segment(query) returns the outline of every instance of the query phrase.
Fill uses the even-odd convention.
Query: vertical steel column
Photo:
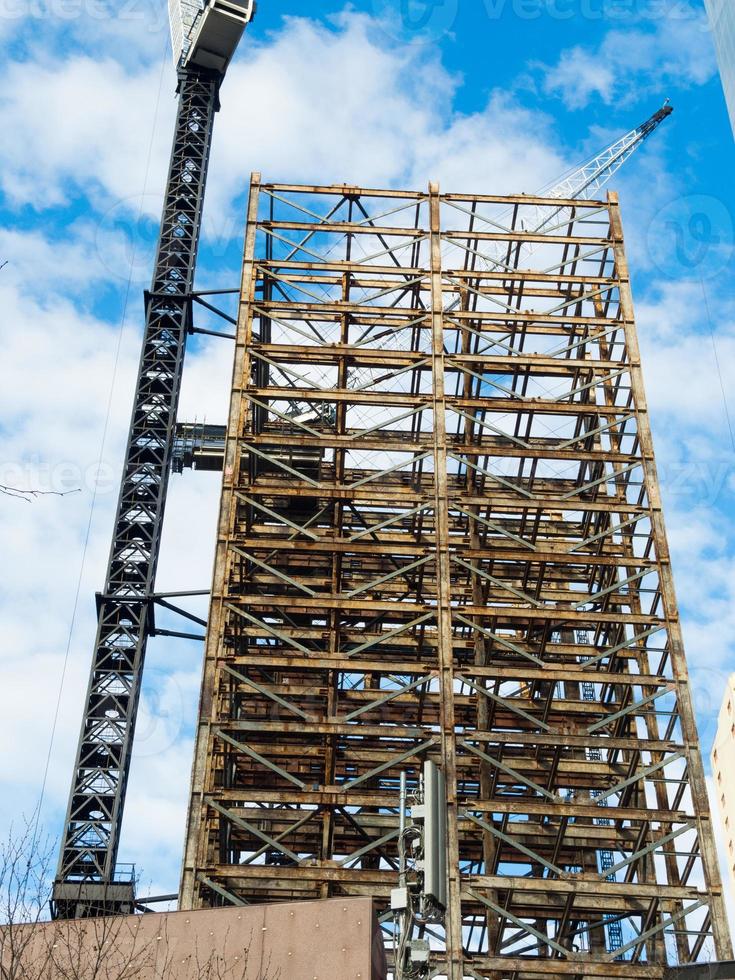
[[[151,291],[146,294],[146,325],[104,594],[98,598],[98,630],[51,910],[57,918],[80,917],[133,909],[134,880],[116,880],[116,860],[147,641],[152,627],[150,606],[158,559],[187,334],[191,315],[191,300],[211,139],[221,75],[191,68],[180,73],[178,112]]]
[[[447,980],[463,980],[461,893],[458,829],[456,743],[454,700],[454,674],[451,585],[452,574],[449,535],[449,507],[447,461],[448,456],[445,379],[444,303],[442,281],[441,226],[441,203],[438,184],[431,182],[429,190],[430,214],[430,264],[431,292],[432,384],[434,428],[434,489],[436,557],[438,658],[439,664],[442,759],[447,791],[447,837],[448,905],[446,916]]]
[[[614,191],[608,194],[610,209],[611,231],[620,286],[620,305],[627,346],[631,361],[631,385],[638,413],[638,426],[645,483],[649,498],[660,566],[662,599],[671,642],[671,660],[679,701],[679,711],[686,756],[687,771],[697,824],[706,889],[712,894],[709,911],[716,953],[721,960],[730,959],[733,950],[728,920],[723,898],[713,829],[686,659],[658,478],[646,394],[644,387],[632,294],[618,196]]]
[[[197,732],[195,744],[184,858],[182,869],[179,907],[186,910],[194,907],[196,887],[194,871],[200,850],[201,824],[205,807],[204,796],[214,762],[210,753],[211,721],[217,670],[217,659],[221,649],[221,637],[225,628],[227,579],[229,571],[228,554],[232,545],[234,515],[237,507],[236,492],[239,468],[239,442],[249,405],[243,391],[243,380],[249,373],[249,349],[252,343],[256,279],[254,272],[256,231],[260,194],[260,174],[253,174],[251,179],[245,240],[235,355],[233,364],[232,391],[223,465],[223,481],[209,620],[205,650]]]

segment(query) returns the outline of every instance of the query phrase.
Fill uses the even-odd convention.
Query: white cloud
[[[131,210],[138,211],[145,187],[151,193],[160,192],[168,158],[174,107],[172,69],[153,65],[128,71],[110,56],[97,61],[87,56],[73,55],[64,61],[52,56],[39,61],[9,62],[0,79],[0,123],[14,138],[4,141],[0,150],[0,186],[12,203],[29,204],[37,209],[68,203],[72,196],[84,190],[87,194],[104,193],[109,208],[109,199],[130,201]],[[146,196],[143,203],[159,210]]]
[[[643,356],[645,379],[654,410],[659,419],[664,415],[686,427],[691,435],[694,427],[700,427],[719,440],[728,453],[732,448],[728,431],[725,399],[735,388],[735,306],[722,295],[716,282],[703,285],[698,281],[660,281],[637,304],[636,315]],[[710,324],[707,307],[717,309],[717,324]]]
[[[585,107],[593,96],[600,97],[607,105],[612,101],[617,79],[612,66],[600,57],[600,52],[590,52],[581,47],[577,46],[561,52],[557,65],[547,72],[544,82],[544,89],[548,94],[559,94],[569,109],[577,109]]]
[[[15,51],[31,52],[34,60],[41,60],[40,55],[63,45],[92,55],[104,47],[113,50],[118,61],[134,64],[145,58],[156,57],[168,49],[168,14],[166,0],[0,0],[0,39],[13,39]]]
[[[33,809],[39,792],[64,660],[111,383],[117,332],[109,325],[81,311],[55,289],[69,287],[89,264],[84,246],[76,243],[69,253],[79,260],[69,263],[70,280],[62,283],[63,273],[50,261],[54,248],[16,235],[5,235],[13,260],[0,276],[0,306],[3,311],[3,362],[0,404],[4,450],[0,481],[25,488],[79,491],[68,497],[43,497],[31,504],[0,497],[0,537],[4,559],[0,566],[0,608],[4,640],[0,653],[3,681],[0,692],[4,742],[14,744],[17,750],[3,755],[2,786],[12,788],[14,808]],[[66,794],[89,658],[94,619],[94,591],[101,587],[119,458],[136,358],[134,336],[123,335],[106,458],[115,461],[100,488],[81,586],[77,630],[72,642],[57,747],[67,764],[50,772],[49,798],[59,807]],[[29,295],[33,269],[25,263],[36,243],[38,247],[38,299]]]
[[[267,44],[243,48],[243,55],[233,66],[223,88],[223,100],[235,108],[217,139],[216,155],[227,181],[239,181],[234,190],[241,190],[247,157],[257,162],[258,168],[271,178],[351,182],[382,186],[407,176],[417,152],[416,143],[433,131],[442,131],[458,82],[447,74],[437,58],[423,50],[392,48],[371,35],[371,21],[364,16],[344,16],[332,28],[301,18],[288,18],[283,31]],[[339,79],[339,97],[335,99],[334,84]]]
[[[543,114],[522,108],[500,93],[493,93],[483,111],[468,117],[455,111],[452,104],[460,81],[447,73],[429,47],[390,47],[369,17],[342,15],[331,28],[302,18],[289,18],[283,31],[266,44],[244,46],[222,89],[223,111],[213,150],[213,171],[218,177],[210,186],[208,211],[220,226],[232,218],[231,200],[245,189],[249,171],[258,169],[270,180],[329,183],[344,182],[367,186],[424,186],[429,179],[440,180],[446,189],[493,186],[499,189],[535,189],[567,166]],[[339,99],[334,99],[334,79],[340,79]]]
[[[484,110],[467,117],[452,108],[460,79],[448,74],[430,48],[390,46],[369,17],[343,13],[329,26],[298,17],[287,18],[283,29],[263,43],[248,34],[222,88],[223,109],[217,119],[205,220],[205,237],[222,245],[241,237],[243,211],[231,204],[246,188],[250,170],[259,169],[268,179],[352,183],[377,186],[422,183],[437,178],[450,188],[494,185],[499,190],[536,189],[568,166],[547,118],[494,92]],[[174,116],[174,78],[167,61],[148,59],[128,66],[109,55],[76,54],[8,64],[0,79],[0,126],[15,136],[0,149],[0,186],[14,205],[29,204],[38,210],[67,203],[81,191],[88,195],[98,214],[102,238],[119,226],[140,246],[140,230],[132,218],[141,211],[155,218],[159,213]],[[340,79],[340,99],[333,99],[333,79]]]
[[[735,381],[735,309],[717,282],[706,285],[711,305],[720,312],[715,325],[716,358],[700,281],[657,281],[637,304],[637,325],[642,353],[643,372],[653,431],[678,598],[683,617],[684,634],[694,689],[697,715],[706,756],[724,684],[735,663],[735,574],[734,543],[731,522],[735,463],[717,361],[728,398]]]
[[[6,292],[9,286],[13,286],[18,297],[28,296],[32,289],[76,299],[90,299],[99,293],[100,286],[109,281],[112,269],[118,270],[122,280],[127,274],[131,262],[125,253],[125,243],[120,233],[108,235],[105,240],[105,250],[101,251],[96,227],[86,222],[77,224],[70,233],[62,237],[51,239],[37,230],[25,231],[9,228],[0,229],[0,261],[8,261],[2,272],[1,284],[9,302],[13,302]]]
[[[577,46],[563,50],[555,65],[539,66],[543,72],[542,87],[545,93],[559,97],[568,109],[581,109],[596,97],[607,105],[631,102],[648,92],[666,95],[666,86],[673,83],[678,87],[703,84],[710,79],[716,70],[715,58],[704,11],[684,4],[678,16],[666,16],[635,29],[610,30],[596,49]]]

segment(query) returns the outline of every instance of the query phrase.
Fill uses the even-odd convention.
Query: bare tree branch
[[[27,821],[17,833],[11,830],[8,840],[0,843],[0,980],[163,980],[253,980],[253,971],[248,969],[249,948],[253,941],[228,932],[218,948],[201,951],[196,940],[192,951],[182,960],[180,941],[169,941],[167,916],[118,916],[49,922],[48,917],[56,844],[48,839],[40,842],[35,821]],[[279,980],[280,971],[273,971],[269,957],[263,968],[256,968],[257,980]],[[152,932],[144,927],[151,919],[156,922]]]
[[[81,488],[76,488],[66,491],[58,491],[31,489],[22,489],[0,484],[0,495],[5,495],[30,503],[36,498],[44,496],[54,496],[63,497],[81,492]]]
[[[37,974],[26,968],[33,941],[33,926],[45,919],[55,848],[54,842],[38,840],[34,821],[26,821],[17,834],[12,827],[8,840],[0,844],[0,921],[5,925],[0,931],[0,980],[43,980],[49,957],[39,956],[36,961]]]

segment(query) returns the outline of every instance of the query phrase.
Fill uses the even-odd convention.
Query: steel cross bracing
[[[191,299],[213,122],[218,105],[219,74],[191,68],[180,73],[178,111],[152,286],[146,297],[145,333],[104,594],[98,598],[98,629],[51,911],[59,918],[132,910],[134,884],[129,875],[125,881],[116,870],[120,830],[147,641],[152,629],[153,595],[187,333],[191,325]]]
[[[389,928],[388,895],[397,880],[398,790],[402,771],[414,790],[424,758],[442,765],[448,790],[449,911],[445,927],[429,927],[436,958],[433,975],[460,978],[602,977],[661,978],[665,966],[728,955],[730,946],[661,509],[617,200],[571,202],[565,227],[534,235],[521,230],[527,211],[549,203],[539,199],[260,184],[251,187],[221,512],[181,897],[183,908],[373,894]],[[501,244],[506,255],[503,271],[479,267],[484,250]],[[349,373],[379,370],[379,378],[359,391],[348,386]],[[307,418],[294,415],[294,402],[330,409]],[[623,944],[608,942],[611,923],[619,923]],[[518,267],[516,258],[530,240],[537,248]],[[390,332],[401,344],[387,351],[380,341]]]
[[[670,115],[674,111],[667,102],[644,122],[610,144],[598,153],[564,175],[537,195],[545,199],[543,205],[525,209],[521,228],[528,232],[551,231],[555,228],[564,226],[570,216],[564,202],[570,200],[593,200],[599,197],[602,189],[629,159]],[[504,242],[487,241],[478,259],[478,268],[490,270],[504,267]],[[357,388],[374,380],[374,375],[366,369],[352,371],[349,380],[350,387]],[[519,246],[515,264],[521,264],[521,256],[533,251],[537,243],[530,238]],[[389,333],[382,341],[382,346],[389,347],[396,343],[396,337]],[[510,215],[502,214],[493,216],[503,224],[508,222]],[[490,221],[485,230],[493,229]],[[484,221],[479,214],[477,220]],[[362,219],[367,223],[369,217]]]
[[[568,217],[564,201],[571,199],[595,199],[605,185],[669,116],[674,110],[667,100],[663,107],[655,112],[644,122],[610,144],[598,153],[564,175],[543,191],[545,204],[528,210],[523,222],[525,230],[550,230],[550,225],[563,226]],[[221,451],[219,436],[216,426],[189,426],[182,426],[181,438],[178,442],[174,464],[179,469],[187,466],[211,469]],[[503,242],[487,242],[482,254],[478,259],[480,268],[503,268]],[[379,376],[379,370],[360,367],[350,371],[348,375],[348,387],[359,389],[363,386],[370,386]],[[303,418],[318,418],[329,411],[328,405],[308,405],[294,401],[288,405],[289,414]],[[400,338],[390,331],[381,337],[377,346],[387,349],[400,346]],[[372,220],[357,199],[355,203],[355,221],[367,225]],[[520,261],[520,255],[533,251],[536,243],[527,240],[520,248],[515,261]],[[287,257],[299,250],[298,242],[289,247]],[[287,384],[293,385],[293,379],[284,374],[281,379]],[[307,246],[312,236],[310,232],[300,244]],[[334,250],[342,245],[338,238],[330,247]],[[507,221],[509,216],[504,214],[501,220]],[[273,365],[274,373],[280,370]]]
[[[614,918],[606,923],[607,945],[609,950],[619,950],[624,943],[622,925],[620,919]],[[611,871],[616,863],[615,856],[612,851],[602,850],[599,854],[599,864],[601,870]],[[582,696],[585,701],[593,702],[597,701],[595,686],[592,681],[588,680],[580,684]],[[601,762],[602,758],[600,749],[596,748],[589,751],[588,756],[592,761]],[[578,631],[576,635],[577,642],[586,645],[589,641],[588,635],[583,631]],[[605,818],[599,818],[598,825],[609,825]],[[601,801],[601,806],[607,807],[607,801]],[[599,798],[599,794],[592,794],[593,798]],[[615,880],[614,873],[609,880]]]

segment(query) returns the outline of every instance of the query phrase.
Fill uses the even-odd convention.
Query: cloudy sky
[[[201,289],[237,286],[246,183],[252,169],[273,180],[415,187],[437,178],[446,191],[533,192],[671,99],[676,113],[615,180],[622,202],[651,410],[702,741],[707,761],[725,678],[735,667],[735,450],[726,397],[735,389],[735,292],[732,287],[735,153],[701,0],[415,0],[313,0],[309,5],[264,0],[226,80],[215,134],[198,283]],[[61,829],[94,634],[94,593],[102,584],[142,326],[142,294],[149,272],[176,106],[166,14],[162,0],[0,0],[0,266],[0,427],[0,484],[78,493],[26,502],[0,495],[0,832],[37,806],[50,757],[40,822],[54,837]],[[199,645],[158,641],[151,645],[120,860],[135,862],[155,892],[177,890],[199,674]],[[159,579],[160,591],[207,588],[210,582],[218,479],[190,473],[172,480]],[[183,419],[225,421],[231,350],[223,340],[192,344],[180,411]]]

